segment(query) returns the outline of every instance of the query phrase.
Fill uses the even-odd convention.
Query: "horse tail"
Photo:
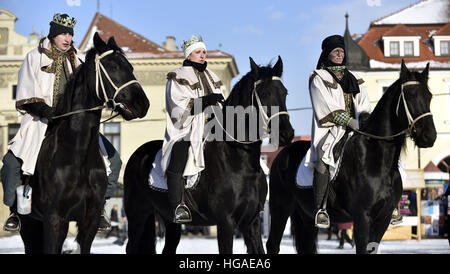
[[[124,206],[128,224],[128,241],[126,251],[129,254],[141,254],[145,253],[156,254],[155,219],[155,214],[153,206],[151,202],[151,191],[148,185],[148,179],[156,153],[161,149],[163,141],[158,140],[145,143],[132,154],[126,165],[124,176]]]
[[[313,220],[311,224],[311,218],[302,212],[300,208],[295,209],[290,217],[291,221],[291,231],[293,239],[297,253],[302,254],[313,254],[317,253],[317,239],[318,229],[314,225]]]

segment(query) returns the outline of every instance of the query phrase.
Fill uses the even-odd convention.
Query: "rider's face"
[[[190,61],[202,64],[206,61],[206,49],[202,48],[198,48],[191,52],[189,56],[188,55],[188,60],[190,60]]]
[[[67,50],[71,45],[72,41],[72,35],[68,33],[61,33],[53,38],[54,43],[57,48],[63,51]]]
[[[338,64],[342,64],[343,61],[345,56],[345,50],[339,47],[334,49],[333,49],[330,53],[328,57],[331,62]]]

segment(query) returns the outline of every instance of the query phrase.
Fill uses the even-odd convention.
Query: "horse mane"
[[[251,99],[253,88],[254,83],[259,79],[264,79],[269,78],[273,76],[271,63],[263,67],[259,67],[258,76],[256,76],[254,72],[250,71],[241,78],[233,87],[228,97],[225,102],[225,105],[229,106],[233,106],[251,104]]]
[[[87,53],[85,59],[86,61],[76,68],[72,74],[69,78],[63,93],[59,95],[58,100],[57,106],[55,111],[56,115],[59,115],[72,111],[72,100],[77,88],[87,89],[87,81],[84,80],[87,79],[90,65],[95,58],[97,51],[95,48],[91,48]],[[125,52],[115,43],[108,43],[108,48],[123,54]]]

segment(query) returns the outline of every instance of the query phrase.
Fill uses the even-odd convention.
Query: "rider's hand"
[[[223,103],[224,99],[223,95],[218,93],[213,93],[206,96],[204,96],[201,98],[207,102],[203,105],[206,107],[211,105],[215,105],[218,103],[216,102]]]

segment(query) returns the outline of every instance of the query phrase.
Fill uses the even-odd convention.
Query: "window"
[[[399,50],[399,42],[390,42],[390,56],[398,56],[400,55]]]
[[[113,123],[105,123],[104,126],[104,136],[109,140],[116,150],[120,153],[120,123],[116,122],[111,122]]]
[[[443,56],[449,56],[450,54],[450,49],[449,51],[450,45],[450,41],[440,41],[440,55]]]
[[[8,142],[13,138],[14,138],[20,127],[20,124],[8,124]]]
[[[12,88],[12,99],[15,100],[16,98],[17,89],[17,85],[13,85]]]
[[[414,43],[411,41],[405,41],[404,44],[404,55],[407,56],[413,56],[414,54]]]

